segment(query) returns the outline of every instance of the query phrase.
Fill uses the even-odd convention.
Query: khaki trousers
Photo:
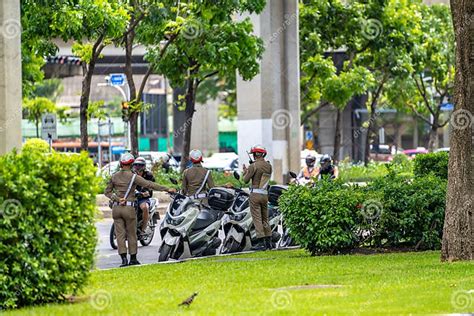
[[[133,255],[137,253],[137,221],[135,209],[133,206],[114,206],[112,212],[112,216],[114,220],[114,224],[118,247],[118,254],[127,254],[126,240],[128,240],[129,254]]]
[[[267,203],[268,205],[268,196],[264,194],[252,193],[250,195],[250,208],[252,217],[256,232],[257,238],[269,237],[273,235],[269,224],[268,216],[269,218],[268,208]]]

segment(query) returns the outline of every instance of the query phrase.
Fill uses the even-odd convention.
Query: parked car
[[[403,153],[403,154],[407,155],[410,159],[414,159],[415,156],[420,154],[424,154],[428,153],[428,150],[426,148],[422,147],[419,147],[415,149],[404,150]]]
[[[139,156],[144,158],[147,162],[147,167],[150,171],[153,165],[153,164],[157,163],[162,159],[165,157],[169,157],[169,163],[172,169],[177,170],[179,170],[179,164],[174,157],[166,152],[150,151],[139,151]]]
[[[450,147],[446,147],[442,148],[439,148],[433,151],[436,153],[439,152],[448,152],[449,154],[450,150]]]
[[[235,152],[226,152],[224,153],[215,153],[208,158],[204,158],[203,162],[203,166],[208,169],[220,171],[228,170],[229,169],[233,170],[237,170],[239,165],[238,156]]]
[[[401,153],[401,149],[396,152],[395,151],[391,146],[382,144],[378,146],[378,149],[374,148],[373,144],[370,147],[370,160],[374,161],[383,162],[389,162],[393,160],[393,155],[396,153]]]

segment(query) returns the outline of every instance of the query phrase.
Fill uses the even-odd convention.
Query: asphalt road
[[[101,269],[114,268],[120,266],[121,260],[117,251],[110,246],[109,238],[110,230],[113,220],[111,219],[104,219],[96,223],[97,230],[99,235],[99,240],[96,257],[96,268]],[[156,228],[154,237],[150,245],[145,247],[138,243],[138,253],[137,258],[142,263],[155,263],[158,259],[158,251],[160,243],[159,228],[159,223]]]

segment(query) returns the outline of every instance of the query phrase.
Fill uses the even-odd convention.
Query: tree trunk
[[[187,80],[186,105],[185,114],[184,133],[183,146],[180,167],[182,173],[185,170],[189,160],[189,153],[190,151],[191,139],[192,121],[195,110],[195,80],[191,78]]]
[[[39,118],[37,118],[35,119],[36,131],[36,137],[39,138]]]
[[[82,85],[82,89],[80,101],[80,132],[81,146],[81,150],[88,151],[88,127],[87,129],[88,123],[88,109],[90,94],[92,76],[95,66],[95,61],[93,57],[89,65],[84,67],[85,72],[83,78]]]
[[[133,44],[135,36],[134,29],[125,35],[125,66],[124,71],[127,77],[127,81],[130,91],[130,100],[126,101],[131,101],[133,105],[137,104],[142,101],[137,98],[136,88],[133,76],[132,60],[133,48]],[[139,111],[134,111],[129,114],[130,143],[129,145],[131,150],[132,155],[137,156],[139,152],[138,143],[138,123]]]
[[[431,126],[429,136],[428,149],[431,153],[432,152],[438,147],[438,122],[435,120]]]
[[[370,106],[371,112],[368,124],[369,124],[367,130],[366,138],[366,142],[364,158],[364,165],[367,166],[369,162],[370,158],[370,147],[372,136],[375,132],[374,130],[376,126],[376,120],[377,116],[376,111],[378,100],[381,94],[385,82],[385,78],[377,89],[375,94],[371,102]]]
[[[473,216],[474,208],[473,198],[474,192],[472,157],[472,124],[474,117],[474,38],[469,35],[474,34],[474,1],[451,0],[451,4],[456,41],[456,66],[454,99],[455,109],[453,116],[464,114],[468,120],[463,120],[465,124],[452,125],[448,179],[447,200],[442,244],[441,261],[474,260],[474,220]],[[458,122],[454,116],[451,122]]]
[[[344,110],[338,109],[337,110],[336,119],[335,134],[334,143],[333,160],[337,163],[339,160],[341,144],[341,131],[342,111]]]

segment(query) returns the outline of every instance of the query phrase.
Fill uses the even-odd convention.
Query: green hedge
[[[76,293],[82,289],[92,267],[97,239],[95,225],[96,206],[95,201],[98,190],[98,181],[93,164],[86,154],[69,156],[58,153],[44,153],[46,147],[29,143],[21,153],[12,152],[0,158],[0,241],[0,308],[4,309],[64,300],[66,295]]]
[[[421,155],[417,155],[414,160],[414,171],[415,177],[422,177],[431,174],[438,177],[444,179],[448,179],[448,171],[449,153],[445,152],[439,152],[437,153],[430,153]]]
[[[279,199],[280,209],[283,211],[286,225],[290,228],[293,237],[297,243],[314,255],[320,253],[334,253],[355,247],[358,241],[355,231],[360,215],[358,207],[364,200],[364,194],[358,186],[345,186],[341,180],[332,181],[324,180],[316,183],[314,187],[291,185],[288,190]]]
[[[365,187],[345,185],[339,181],[320,181],[312,188],[301,186],[291,185],[288,191],[284,193],[280,199],[280,207],[284,214],[285,222],[290,229],[295,240],[312,254],[327,253],[336,253],[361,246],[376,247],[408,247],[412,249],[439,249],[441,241],[445,207],[446,185],[446,180],[431,175],[413,179],[403,175],[398,175],[394,172],[389,172],[388,176],[380,177]]]
[[[440,249],[444,219],[446,191],[447,185],[446,180],[430,175],[413,179],[393,174],[376,180],[366,188],[369,193],[378,197],[381,207],[375,221],[370,222],[371,235],[368,241],[368,245],[388,247],[408,247],[416,249]]]

